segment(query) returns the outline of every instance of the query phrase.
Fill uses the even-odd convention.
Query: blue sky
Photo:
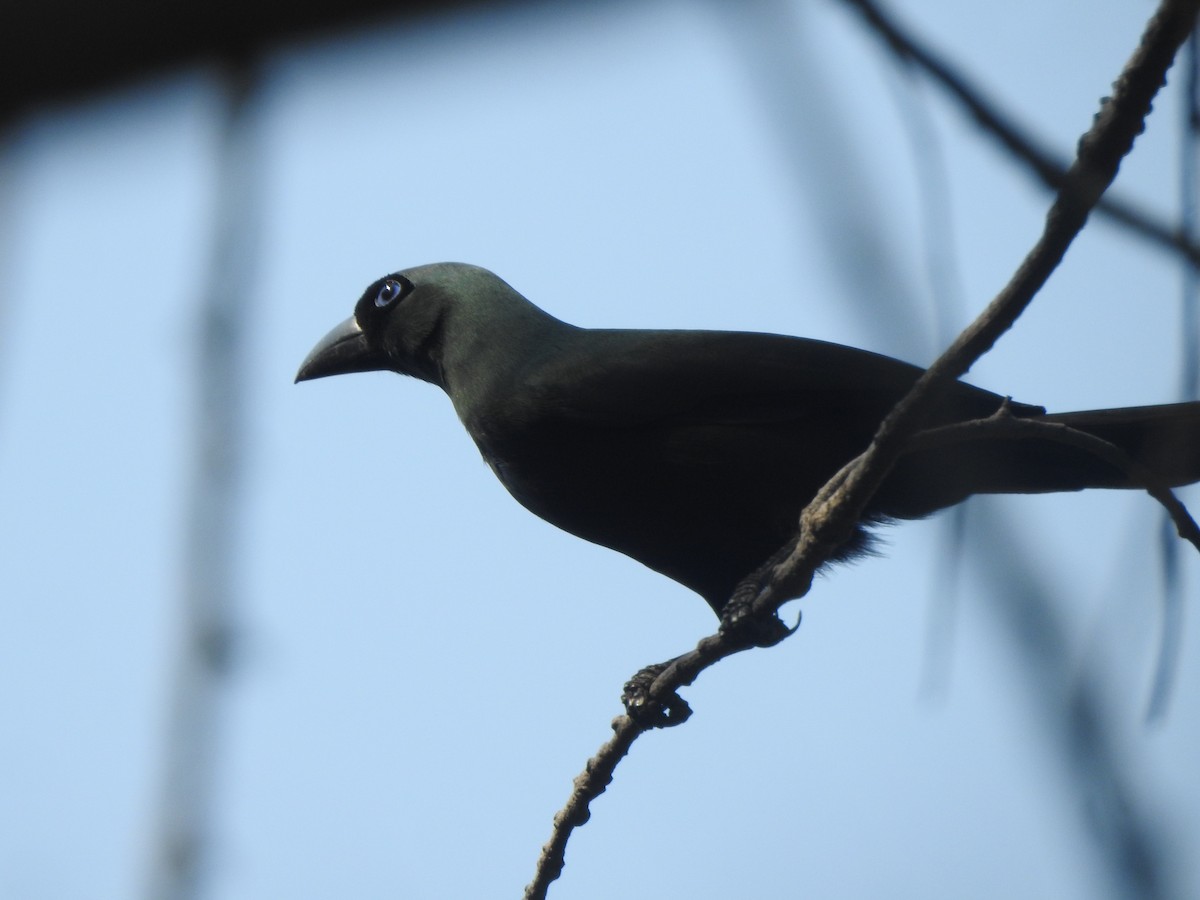
[[[435,388],[382,373],[291,385],[299,361],[381,273],[451,258],[488,266],[553,315],[584,326],[729,328],[803,334],[927,361],[935,354],[926,243],[958,270],[958,327],[997,291],[1038,233],[1048,197],[929,88],[918,91],[938,131],[951,205],[949,235],[925,232],[897,70],[836,4],[755,4],[738,20],[714,5],[666,2],[488,16],[373,30],[281,50],[270,58],[258,103],[263,230],[244,327],[250,358],[245,397],[249,431],[238,566],[237,654],[219,731],[208,897],[512,897],[523,887],[574,775],[607,734],[623,681],[641,666],[680,653],[716,624],[704,603],[677,584],[535,519],[504,494]],[[4,236],[0,283],[0,705],[9,726],[1,732],[0,893],[17,898],[139,897],[148,879],[174,658],[178,656],[188,478],[194,459],[194,338],[211,246],[220,95],[209,73],[197,70],[33,117],[12,134],[0,160]],[[685,727],[643,738],[572,843],[555,897],[1096,897],[1110,889],[1089,834],[1083,799],[1039,715],[1038,693],[1005,629],[995,571],[967,562],[945,645],[929,639],[948,544],[938,518],[888,530],[885,556],[830,572],[804,601],[801,632],[779,648],[728,659],[685,693],[697,713]],[[1188,609],[1176,695],[1165,724],[1142,724],[1158,629],[1157,512],[1144,496],[1098,493],[972,502],[969,517],[1009,516],[1016,544],[983,548],[1002,567],[1028,566],[1053,589],[1067,622],[1068,670],[1097,679],[1137,805],[1165,835],[1179,895],[1200,893],[1200,625]],[[1058,410],[1174,401],[1179,380],[1178,265],[1098,219],[1015,330],[971,372],[974,383]],[[1072,148],[1139,35],[1147,6],[1111,3],[1081,19],[1070,4],[908,3],[896,8],[1064,153]],[[1167,216],[1175,209],[1179,99],[1169,88],[1116,186]],[[761,87],[784,72],[798,79],[784,103]],[[931,655],[945,664],[933,696],[921,689]]]

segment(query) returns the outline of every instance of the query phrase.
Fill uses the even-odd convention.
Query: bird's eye
[[[389,306],[402,296],[404,292],[403,286],[397,280],[391,279],[387,279],[380,288],[375,298],[375,307],[382,308]]]

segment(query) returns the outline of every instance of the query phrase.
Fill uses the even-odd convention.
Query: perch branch
[[[567,806],[555,817],[553,834],[540,856],[534,879],[525,889],[525,900],[542,900],[551,882],[561,874],[570,833],[588,819],[590,802],[606,788],[619,761],[642,732],[685,718],[668,714],[684,708],[676,693],[717,660],[752,647],[743,621],[751,617],[762,626],[758,633],[771,631],[765,623],[778,623],[777,610],[783,603],[806,592],[817,569],[851,533],[866,504],[920,426],[925,412],[1015,321],[1058,264],[1097,201],[1116,175],[1120,160],[1129,152],[1176,52],[1190,32],[1200,0],[1163,0],[1148,24],[1141,41],[1087,133],[1081,139],[1076,160],[1064,176],[1059,192],[1048,214],[1043,234],[1007,285],[885,418],[866,452],[834,478],[801,513],[799,536],[742,585],[757,586],[759,573],[769,579],[756,595],[724,617],[721,629],[663,667],[626,715],[613,720],[614,736],[589,762],[575,782]],[[729,604],[737,607],[738,592]]]

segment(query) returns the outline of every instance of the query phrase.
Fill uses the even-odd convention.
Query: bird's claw
[[[771,613],[767,618],[754,614],[751,601],[734,598],[721,611],[720,634],[745,642],[749,646],[768,648],[774,646],[795,633],[800,625],[801,619],[798,615],[795,625],[787,626],[776,613]]]
[[[656,678],[672,663],[668,662],[646,666],[625,683],[621,699],[628,716],[646,728],[665,728],[681,724],[691,716],[693,710],[674,690],[666,698],[652,699],[649,691]]]

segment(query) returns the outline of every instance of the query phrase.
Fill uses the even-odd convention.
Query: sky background
[[[933,88],[909,82],[852,15],[836,4],[646,2],[460,15],[281,48],[267,59],[254,107],[261,223],[245,312],[247,446],[238,528],[234,661],[219,721],[205,898],[516,897],[584,760],[606,739],[626,677],[689,648],[716,623],[698,596],[625,558],[555,530],[507,497],[435,388],[383,372],[292,385],[299,362],[377,276],[440,259],[486,265],[551,314],[583,326],[720,328],[802,334],[929,362],[938,349],[931,283],[952,273],[952,327],[961,328],[1001,286],[1038,235],[1049,197]],[[1088,790],[1069,772],[1044,695],[1057,691],[1013,644],[1003,571],[1030,571],[1052,591],[1068,651],[1054,669],[1099,691],[1132,803],[1161,839],[1174,897],[1200,896],[1200,617],[1186,609],[1176,689],[1165,722],[1143,723],[1161,617],[1157,508],[1143,495],[1097,493],[970,502],[966,517],[976,542],[949,588],[946,516],[887,530],[885,555],[828,573],[802,602],[804,627],[782,646],[725,660],[684,693],[697,713],[684,727],[642,737],[572,843],[553,897],[1119,897],[1099,857]],[[24,119],[0,149],[0,829],[0,895],[33,900],[145,897],[154,855],[172,685],[180,649],[188,489],[196,455],[196,332],[211,261],[223,96],[212,71],[194,70]],[[1174,401],[1180,392],[1179,264],[1097,217],[1027,314],[969,376],[977,384],[1057,411]],[[906,2],[891,6],[1062,154],[1071,151],[1136,42],[1150,5]],[[1177,206],[1180,96],[1169,85],[1116,186],[1169,219]],[[939,159],[949,210],[930,232],[920,165]],[[974,526],[996,515],[1010,523],[1003,540]],[[1185,594],[1195,595],[1197,567],[1185,552]],[[913,143],[913,109],[934,129]]]

